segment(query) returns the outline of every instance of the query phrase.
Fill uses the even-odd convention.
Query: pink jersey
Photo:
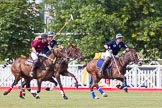
[[[48,47],[48,42],[42,43],[42,41],[40,40],[35,40],[31,43],[31,47],[34,47],[39,54],[45,47]]]

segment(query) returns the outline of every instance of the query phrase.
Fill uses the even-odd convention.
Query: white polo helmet
[[[55,36],[54,35],[54,32],[48,32],[48,36],[51,37]]]
[[[116,35],[116,40],[118,38],[122,38],[123,37],[122,34],[121,35],[120,33]]]

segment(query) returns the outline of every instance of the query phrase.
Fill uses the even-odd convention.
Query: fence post
[[[133,67],[133,76],[132,80],[133,80],[134,87],[138,87],[137,84],[138,86],[137,81],[138,69],[136,68],[138,68],[135,64]]]
[[[158,68],[157,71],[158,69],[157,74],[157,86],[159,89],[162,85],[162,80],[161,67],[159,64],[157,67]]]

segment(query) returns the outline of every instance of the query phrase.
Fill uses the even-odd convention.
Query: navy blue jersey
[[[45,47],[41,53],[48,55],[50,54],[50,51],[48,47]],[[58,45],[56,40],[52,40],[49,44],[49,45],[52,49],[55,45]]]
[[[56,40],[52,40],[49,44],[50,47],[52,48],[56,45],[58,44]]]
[[[127,47],[127,45],[123,42],[121,42],[117,44],[118,43],[114,40],[112,40],[107,42],[104,44],[108,45],[109,49],[113,50],[112,51],[113,55],[117,55],[121,48],[122,48],[126,49]]]

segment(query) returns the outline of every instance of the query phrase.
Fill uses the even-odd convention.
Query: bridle
[[[132,53],[129,51],[129,52],[127,52],[129,55],[131,60],[130,62],[134,61],[135,64],[138,64],[139,61],[139,56],[137,55],[137,60],[135,56],[135,54]],[[137,53],[136,54],[137,54]]]
[[[65,52],[69,57],[72,56],[74,57],[69,61],[71,61],[76,60],[78,57],[77,58],[78,54],[79,53],[73,53],[74,50],[78,50],[77,49],[69,48],[70,49],[66,48],[65,51]]]

